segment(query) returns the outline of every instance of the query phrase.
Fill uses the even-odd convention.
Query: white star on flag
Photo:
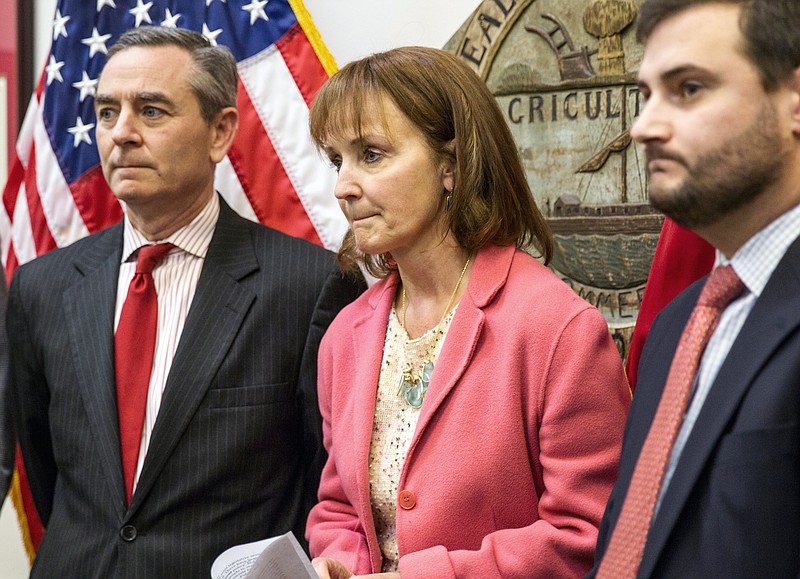
[[[268,0],[251,0],[250,4],[242,6],[242,9],[250,13],[250,24],[251,26],[260,18],[268,22],[268,18],[264,10],[264,6],[268,3]]]
[[[182,14],[177,13],[174,15],[172,15],[170,10],[168,7],[166,10],[165,19],[161,23],[161,27],[176,28],[177,26],[177,22],[181,15]]]
[[[60,36],[67,37],[66,27],[66,23],[70,20],[70,16],[62,16],[60,10],[57,10],[52,26],[53,26],[53,35],[52,37],[54,41]]]
[[[206,6],[210,6],[212,4],[213,0],[206,0]],[[226,3],[226,0],[219,0],[223,3]]]
[[[143,21],[149,24],[153,23],[152,22],[149,11],[153,5],[153,2],[149,2],[144,4],[143,0],[137,0],[137,5],[128,12],[135,16],[135,27],[139,27]]]
[[[76,120],[76,125],[66,130],[75,137],[73,145],[76,149],[82,141],[86,143],[91,146],[92,142],[88,133],[95,126],[94,123],[84,124],[81,118],[79,116]]]
[[[50,85],[54,79],[60,81],[58,82],[63,82],[63,78],[60,71],[63,66],[65,65],[65,61],[57,62],[54,56],[50,54],[49,62],[46,68],[46,84]]]
[[[219,29],[212,31],[210,30],[206,23],[203,23],[202,30],[202,35],[208,39],[212,46],[218,46],[216,39],[221,33],[223,29]]]
[[[81,42],[89,47],[89,55],[91,59],[97,52],[102,52],[103,54],[107,54],[107,48],[105,42],[111,38],[111,34],[100,35],[96,27],[93,29],[91,37],[82,39]]]
[[[89,96],[93,97],[96,93],[96,88],[98,83],[98,79],[91,79],[88,75],[86,71],[82,71],[82,80],[72,84],[72,86],[80,91],[80,101],[83,102],[86,97]]]
[[[97,6],[96,11],[99,12],[106,5],[111,7],[112,8],[116,9],[115,0],[97,0]]]

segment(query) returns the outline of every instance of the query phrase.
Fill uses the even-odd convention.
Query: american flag
[[[308,108],[317,91],[336,67],[300,0],[59,0],[52,24],[52,44],[44,70],[25,117],[16,146],[16,160],[12,165],[0,208],[0,254],[9,280],[17,266],[57,247],[61,247],[119,221],[123,212],[104,181],[95,142],[93,96],[108,47],[128,28],[153,25],[188,28],[203,33],[211,42],[227,45],[238,60],[240,129],[227,158],[217,167],[216,188],[240,215],[335,250],[347,226],[332,194],[336,175],[315,151],[307,132]],[[23,527],[23,538],[30,553],[37,547],[42,531],[31,502],[21,467],[12,492]]]
[[[303,237],[334,250],[347,227],[331,193],[335,176],[317,154],[307,135],[308,106],[319,88],[335,69],[333,59],[324,47],[301,0],[59,0],[53,21],[52,44],[45,68],[27,112],[16,147],[17,160],[11,168],[0,211],[0,248],[8,278],[16,266],[56,247],[61,247],[119,221],[123,212],[102,178],[95,142],[93,96],[107,50],[125,29],[146,25],[183,27],[201,32],[213,43],[228,45],[239,63],[239,92],[240,130],[227,159],[217,167],[216,187],[238,213],[295,236]]]

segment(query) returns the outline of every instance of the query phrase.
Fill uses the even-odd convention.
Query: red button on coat
[[[398,503],[400,507],[406,510],[412,509],[416,504],[416,499],[415,495],[412,491],[408,490],[404,490],[399,493],[398,498]]]

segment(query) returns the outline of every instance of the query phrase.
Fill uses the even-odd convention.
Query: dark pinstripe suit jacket
[[[116,290],[122,244],[121,224],[30,262],[16,270],[10,290],[8,318],[11,353],[11,375],[17,428],[36,506],[47,529],[31,577],[60,578],[205,578],[215,557],[227,547],[292,530],[302,539],[307,512],[314,500],[323,457],[316,393],[316,359],[319,340],[335,314],[359,293],[361,284],[337,274],[332,254],[305,241],[294,239],[239,217],[223,201],[219,219],[169,375],[151,443],[130,508],[125,505],[114,382],[113,327]]]
[[[4,272],[0,267],[0,508],[2,508],[3,501],[9,490],[15,464],[16,441],[13,429],[11,407],[10,390],[7,379],[8,365],[8,347],[5,320],[8,290]]]

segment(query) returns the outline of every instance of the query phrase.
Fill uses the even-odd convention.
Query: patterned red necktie
[[[135,274],[130,283],[127,296],[122,309],[115,337],[115,358],[117,398],[119,418],[121,453],[127,501],[130,503],[140,447],[148,389],[153,363],[157,323],[157,296],[151,272],[173,246],[172,244],[144,245],[139,251]]]
[[[745,286],[730,266],[720,266],[713,271],[706,283],[679,341],[659,405],[636,464],[624,503],[608,547],[597,574],[597,579],[613,579],[632,578],[636,576],[644,550],[648,532],[670,454],[686,409],[687,403],[703,352],[720,319],[722,313],[729,303],[743,293]]]

